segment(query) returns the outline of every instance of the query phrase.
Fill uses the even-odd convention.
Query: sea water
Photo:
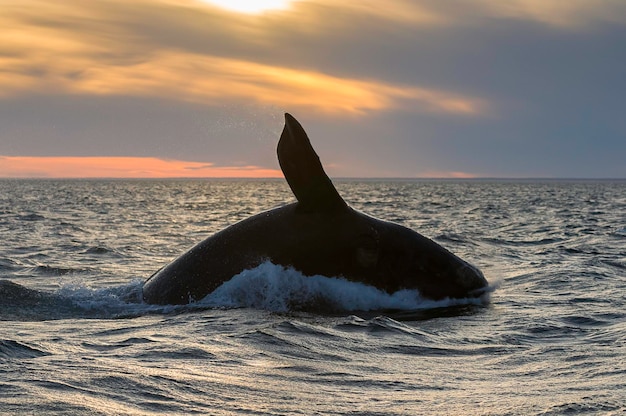
[[[332,276],[305,277],[295,270],[268,263],[235,276],[202,301],[186,306],[149,306],[142,302],[141,283],[158,269],[209,235],[253,214],[294,201],[285,181],[143,180],[1,180],[0,185],[0,414],[117,414],[366,415],[465,414],[514,415],[541,414],[622,414],[626,409],[626,181],[336,181],[337,188],[350,205],[369,214],[413,228],[479,267],[491,283],[491,293],[480,299],[432,302],[409,290],[391,294]]]

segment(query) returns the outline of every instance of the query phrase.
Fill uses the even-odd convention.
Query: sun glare
[[[212,4],[221,8],[237,12],[252,14],[261,13],[270,10],[278,10],[285,9],[289,6],[290,0],[201,0],[205,3]]]

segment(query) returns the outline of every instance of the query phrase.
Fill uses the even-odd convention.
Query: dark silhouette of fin
[[[298,201],[298,209],[308,212],[317,211],[329,211],[347,206],[324,171],[318,156],[311,145],[308,136],[298,121],[291,114],[285,113],[285,125],[279,141],[277,150],[279,162],[284,175],[291,189]]]

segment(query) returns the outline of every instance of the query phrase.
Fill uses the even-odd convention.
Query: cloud
[[[4,11],[0,24],[10,29],[5,34],[11,41],[3,46],[0,55],[0,96],[8,97],[28,93],[51,94],[124,95],[162,97],[212,105],[223,103],[254,103],[307,110],[327,114],[362,114],[402,107],[417,112],[430,112],[463,115],[478,115],[487,111],[488,105],[485,100],[439,88],[400,84],[377,79],[335,75],[319,70],[293,65],[276,65],[259,62],[254,55],[247,58],[223,56],[189,48],[177,48],[173,39],[161,46],[151,45],[145,39],[147,33],[155,33],[151,27],[141,36],[138,21],[116,26],[109,14],[123,14],[124,7],[129,7],[131,17],[136,9],[116,2],[95,1],[93,8],[83,6],[73,9],[63,2],[57,7],[36,2],[30,6],[15,6]],[[224,25],[221,35],[231,42],[241,36],[240,18],[232,17],[232,27]],[[263,32],[262,28],[251,25],[250,31]],[[177,21],[178,27],[185,37],[184,25]],[[98,7],[108,6],[107,11],[98,13]],[[181,6],[177,11],[183,14],[189,11]],[[93,27],[76,21],[93,22]],[[208,11],[202,10],[206,16],[215,17]],[[143,7],[150,8],[150,3],[143,3]]]
[[[419,174],[418,177],[423,178],[434,178],[457,179],[468,179],[484,177],[486,176],[473,173],[457,171],[424,171]]]
[[[563,29],[579,29],[587,26],[607,23],[626,24],[626,3],[622,0],[603,0],[599,1],[581,0],[461,0],[450,2],[435,0],[391,0],[382,11],[378,0],[365,0],[363,1],[344,1],[340,7],[397,21],[409,22],[425,27],[436,27],[471,24],[489,19],[511,19],[537,23]],[[327,5],[332,2],[323,0]]]
[[[488,15],[501,18],[508,18],[521,20],[534,21],[551,26],[570,29],[578,29],[592,25],[600,25],[607,23],[626,24],[626,3],[621,0],[604,0],[600,1],[578,0],[514,0],[502,1],[480,0],[473,0],[469,2],[477,5]]]
[[[626,2],[619,0],[455,0],[391,0],[381,7],[378,0],[294,0],[288,9],[252,15],[225,11],[199,0],[57,0],[4,2],[0,10],[3,40],[0,44],[0,155],[149,156],[228,166],[244,165],[276,167],[273,147],[282,127],[282,109],[292,112],[305,124],[323,161],[337,164],[339,176],[445,176],[452,172],[477,172],[491,176],[624,176],[623,105],[625,48]]]
[[[0,177],[9,178],[23,178],[27,177],[50,178],[192,178],[212,177],[217,178],[259,177],[265,178],[272,177],[282,177],[282,171],[275,169],[269,169],[256,166],[215,166],[210,163],[205,163],[144,157],[18,157],[0,156]]]
[[[93,61],[81,56],[59,57],[51,61],[49,57],[32,56],[17,63],[15,58],[0,58],[0,64],[7,68],[20,68],[0,76],[0,89],[7,95],[30,91],[76,94],[154,96],[215,105],[226,102],[247,102],[251,100],[259,104],[311,110],[323,113],[336,113],[359,114],[369,111],[392,109],[408,102],[416,111],[437,112],[470,115],[482,113],[487,106],[482,100],[448,92],[431,89],[389,84],[374,81],[340,78],[316,72],[264,65],[251,62],[210,56],[194,55],[173,51],[166,51],[154,55],[145,61],[123,65],[113,65]],[[45,72],[36,70],[45,65]]]
[[[357,22],[365,17],[381,21],[394,21],[412,25],[418,25],[424,27],[430,27],[442,25],[450,21],[449,17],[437,9],[436,5],[429,1],[399,0],[387,0],[382,8],[379,0],[346,0],[339,2],[332,0],[318,0],[314,1],[294,1],[290,10],[280,13],[285,16],[289,13],[298,15],[297,22],[305,22],[310,24],[309,28],[322,27],[326,24],[337,25],[350,25],[352,21],[344,19],[348,14],[354,18],[353,22]],[[327,19],[319,19],[323,16]]]

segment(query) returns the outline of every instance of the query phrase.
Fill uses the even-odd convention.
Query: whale
[[[145,281],[142,289],[144,302],[151,304],[185,304],[198,302],[224,283],[245,270],[254,268],[268,261],[286,268],[292,268],[307,276],[319,275],[340,278],[373,286],[390,294],[404,289],[417,290],[422,297],[432,299],[480,297],[489,284],[480,270],[430,239],[404,226],[372,217],[353,208],[342,198],[326,173],[302,125],[291,115],[286,112],[284,127],[277,146],[278,161],[285,178],[295,197],[295,202],[251,216],[224,229],[207,238],[156,272]]]

